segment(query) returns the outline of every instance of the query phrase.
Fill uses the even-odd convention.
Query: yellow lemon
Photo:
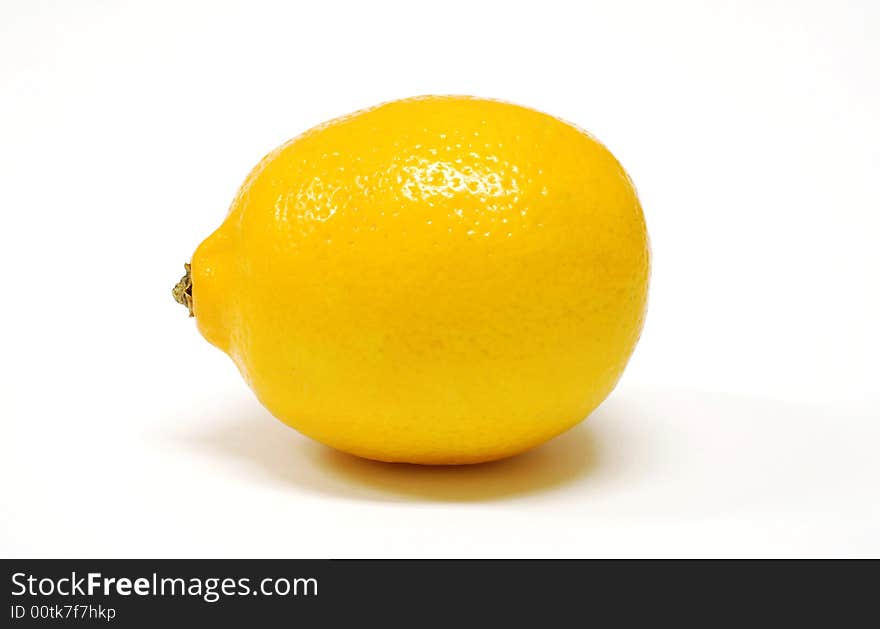
[[[260,400],[276,417],[303,433],[334,448],[371,459],[428,464],[478,463],[513,455],[544,442],[583,420],[614,388],[639,338],[645,313],[650,261],[645,220],[631,180],[607,148],[579,128],[538,111],[494,100],[431,96],[391,102],[320,125],[269,153],[246,178],[223,224],[198,247],[175,296],[191,307],[203,336],[230,356]]]

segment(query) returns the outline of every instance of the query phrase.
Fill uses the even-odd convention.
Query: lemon
[[[272,151],[252,171],[240,189],[223,224],[198,247],[175,296],[190,306],[203,336],[230,356],[260,400],[277,418],[326,445],[370,459],[427,464],[477,463],[510,456],[542,443],[583,420],[614,388],[638,340],[645,315],[650,260],[645,220],[631,180],[609,151],[586,132],[549,115],[513,104],[476,98],[429,96],[386,103],[318,126]]]

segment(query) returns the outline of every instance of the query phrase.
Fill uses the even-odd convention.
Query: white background
[[[536,557],[540,556],[880,556],[880,332],[880,2],[475,2],[47,2],[3,0],[0,4],[0,243],[2,346],[0,413],[0,556]],[[201,339],[169,292],[197,243],[218,225],[245,174],[267,150],[317,123],[380,101],[425,93],[464,93],[511,100],[555,114],[589,129],[616,153],[639,187],[653,242],[654,274],[645,336],[617,390],[587,423],[530,454],[495,464],[453,470],[380,465],[334,453],[286,428],[259,406],[228,359]]]

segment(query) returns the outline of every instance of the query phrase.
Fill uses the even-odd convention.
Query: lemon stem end
[[[185,270],[185,274],[174,287],[172,291],[172,295],[177,302],[187,307],[189,312],[190,317],[194,317],[193,306],[192,289],[191,264],[184,264]]]

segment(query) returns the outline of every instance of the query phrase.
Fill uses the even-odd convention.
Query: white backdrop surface
[[[880,556],[880,368],[880,246],[880,4],[873,2],[456,2],[59,2],[4,1],[0,6],[0,162],[3,361],[0,365],[0,556],[524,557],[643,556]],[[600,138],[625,165],[639,189],[653,243],[654,265],[650,309],[643,339],[619,387],[589,421],[538,450],[506,462],[462,469],[413,468],[365,462],[327,450],[282,425],[259,406],[228,359],[204,342],[168,293],[196,244],[220,223],[239,183],[264,152],[316,123],[384,100],[426,93],[470,94],[511,100],[572,120]]]

